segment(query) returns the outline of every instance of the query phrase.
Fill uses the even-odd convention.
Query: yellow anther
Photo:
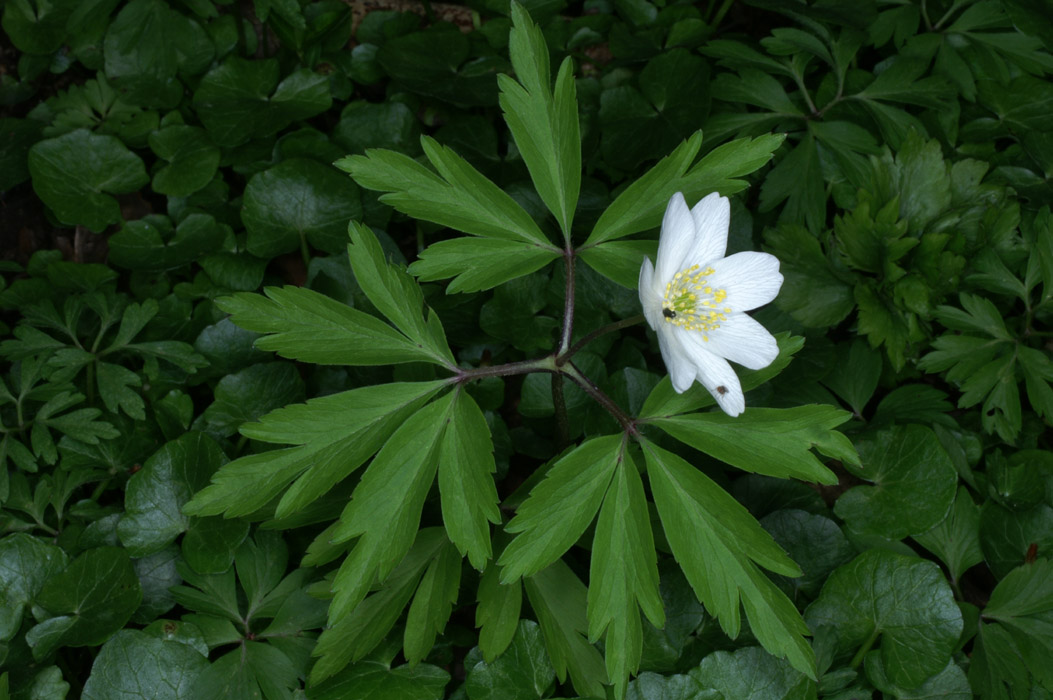
[[[709,341],[707,333],[720,327],[720,323],[727,320],[727,315],[732,311],[730,307],[723,307],[723,311],[718,310],[717,305],[726,299],[728,293],[723,289],[713,289],[707,282],[706,276],[714,274],[712,266],[701,270],[699,265],[693,265],[676,273],[667,285],[662,305],[664,320],[687,330],[702,332],[703,341]]]

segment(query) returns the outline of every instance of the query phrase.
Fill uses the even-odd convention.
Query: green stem
[[[564,252],[564,256],[566,269],[565,300],[561,337],[558,355],[562,356],[567,352],[571,344],[573,330],[575,295],[575,251],[568,246]]]
[[[541,358],[492,366],[469,369],[457,369],[457,375],[450,380],[459,383],[486,377],[508,376],[538,372],[559,372],[552,355]]]
[[[639,433],[635,425],[635,421],[571,362],[564,365],[563,373],[580,386],[589,395],[606,409],[622,427],[625,432],[638,437]]]
[[[557,450],[561,451],[568,445],[570,440],[569,433],[569,424],[563,388],[563,375],[553,373],[551,382],[552,394],[557,427],[558,445]]]
[[[880,635],[880,631],[876,626],[870,636],[857,652],[849,664],[852,669],[857,668],[862,662],[865,656],[870,650]]]
[[[715,31],[719,26],[724,17],[729,10],[734,0],[725,0],[710,23],[710,27]]]
[[[302,258],[305,268],[309,267],[310,261],[310,253],[305,235],[301,235],[301,254]]]
[[[593,340],[607,333],[622,329],[642,322],[645,318],[643,314],[639,314],[607,325],[593,331],[582,338],[571,347],[556,357],[556,362],[557,366],[561,366],[570,360],[571,357],[578,352],[586,345]]]

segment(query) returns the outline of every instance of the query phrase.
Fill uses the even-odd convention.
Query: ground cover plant
[[[677,3],[637,0],[419,5],[296,0],[7,0],[2,9],[0,156],[3,262],[0,404],[0,698],[431,698],[488,699],[1053,698],[1053,452],[1053,217],[1053,11],[1041,0]]]

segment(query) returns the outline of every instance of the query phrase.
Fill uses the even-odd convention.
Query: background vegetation
[[[278,496],[235,517],[187,514],[183,507],[232,459],[250,465],[274,447],[241,426],[287,404],[389,382],[425,382],[444,376],[430,365],[348,366],[291,361],[254,345],[263,333],[232,322],[229,295],[281,284],[309,289],[372,315],[387,315],[347,262],[348,220],[362,221],[378,235],[381,259],[410,264],[426,246],[455,235],[443,227],[409,218],[331,165],[340,158],[383,147],[423,160],[422,134],[450,147],[509,194],[547,231],[556,229],[502,118],[496,75],[510,72],[508,3],[478,0],[465,6],[348,4],[334,0],[6,0],[0,65],[3,310],[0,401],[0,698],[569,698],[613,695],[599,641],[585,622],[592,529],[557,564],[507,591],[493,568],[465,560],[444,540],[438,495],[429,495],[412,554],[382,583],[348,649],[316,648],[331,611],[329,583],[346,550],[323,535],[360,481],[357,474],[328,485],[298,509],[280,508]],[[1053,316],[1053,8],[1044,0],[674,3],[637,0],[525,3],[557,64],[573,58],[584,173],[572,234],[580,242],[624,187],[701,129],[700,158],[733,139],[785,133],[782,145],[733,200],[730,250],[766,249],[780,258],[786,281],[777,302],[755,316],[783,338],[788,367],[747,394],[747,406],[832,406],[852,414],[842,425],[863,465],[823,458],[839,482],[820,487],[740,470],[658,434],[647,433],[728,490],[803,569],[803,577],[770,576],[805,617],[816,662],[816,679],[762,649],[748,623],[735,639],[698,602],[653,514],[665,626],[642,622],[640,675],[624,690],[630,698],[1053,698],[1053,456],[1051,449]],[[568,419],[562,434],[549,375],[484,378],[467,386],[492,435],[501,518],[507,521],[568,444],[617,429],[607,412],[569,382],[563,390]],[[528,359],[558,348],[564,268],[551,264],[492,288],[462,282],[459,294],[424,273],[423,298],[439,317],[458,364],[478,366]],[[634,275],[657,238],[653,229],[578,265],[575,338],[639,313]],[[653,335],[638,325],[594,340],[574,360],[585,375],[635,417],[664,374]],[[512,538],[493,527],[497,552]]]

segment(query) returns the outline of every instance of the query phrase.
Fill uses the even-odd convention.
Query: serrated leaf
[[[802,636],[808,632],[795,607],[757,568],[754,562],[774,572],[790,576],[800,575],[800,570],[771,539],[741,505],[707,477],[680,458],[647,441],[642,441],[652,491],[667,540],[698,598],[717,619],[727,634],[734,638],[740,631],[740,604],[745,608],[752,631],[765,648],[774,655],[787,658],[793,667],[814,679],[816,673],[813,653]]]
[[[450,674],[441,668],[429,664],[405,665],[392,668],[385,664],[373,661],[362,661],[355,664],[349,669],[313,688],[311,695],[312,700],[369,700],[382,697],[386,700],[442,700],[445,696],[445,690],[450,680]]]
[[[184,508],[185,513],[199,516],[225,513],[231,517],[246,515],[262,507],[296,479],[278,505],[276,517],[288,517],[314,501],[355,470],[379,449],[401,423],[425,401],[442,388],[444,381],[417,383],[395,383],[364,387],[310,400],[305,404],[288,406],[265,415],[258,423],[242,425],[241,431],[246,437],[270,443],[295,444],[299,447],[243,456],[219,470],[213,477],[213,483],[198,492]]]
[[[586,639],[587,623],[586,617],[587,595],[586,587],[562,560],[557,560],[553,565],[523,580],[528,599],[537,617],[551,662],[560,681],[565,682],[568,672],[578,695],[600,697],[605,694],[604,685],[607,681],[603,657]]]
[[[947,567],[953,582],[957,582],[965,571],[983,560],[979,537],[980,511],[965,487],[959,487],[953,506],[943,521],[930,530],[913,536],[916,541],[930,551],[936,554]]]
[[[414,413],[393,434],[368,467],[332,534],[331,540],[337,543],[358,537],[353,550],[348,554],[337,573],[332,585],[335,596],[330,609],[330,623],[336,622],[348,614],[362,601],[375,578],[384,579],[409,550],[420,523],[421,510],[436,473],[440,444],[451,414],[455,394],[451,392]]]
[[[459,391],[456,395],[449,424],[441,442],[439,456],[438,479],[444,525],[451,540],[462,556],[466,555],[475,569],[482,570],[491,554],[489,523],[501,523],[501,516],[498,507],[498,496],[492,475],[496,470],[490,431],[483,414],[473,399],[466,393]]]
[[[245,329],[266,334],[255,343],[259,349],[274,351],[286,358],[321,364],[374,365],[419,361],[435,362],[431,354],[417,347],[402,334],[377,318],[341,303],[315,291],[298,287],[269,287],[264,290],[266,295],[240,293],[216,301],[220,308],[229,313],[236,324]]]
[[[607,436],[586,441],[555,463],[518,509],[516,515],[505,527],[506,532],[520,533],[506,548],[499,560],[502,567],[502,582],[508,582],[520,577],[533,575],[550,565],[566,552],[594,519],[615,470],[623,458],[622,436]]]
[[[747,185],[739,178],[756,170],[769,161],[773,153],[782,143],[785,135],[766,135],[754,139],[742,138],[715,148],[691,168],[702,142],[701,132],[697,132],[624,190],[600,217],[582,248],[587,248],[608,240],[619,238],[658,226],[670,197],[677,192],[682,192],[688,201],[695,201],[714,190],[726,195],[739,191]]]
[[[553,248],[520,241],[511,241],[494,238],[479,238],[459,237],[430,244],[409,267],[409,272],[423,281],[431,281],[454,278],[446,289],[448,294],[487,290],[508,281],[534,272],[560,256],[560,252]]]
[[[350,613],[323,631],[312,654],[320,659],[312,668],[310,678],[313,684],[318,684],[342,670],[348,663],[361,660],[384,638],[402,614],[427,566],[448,541],[441,528],[425,528],[417,532],[415,540],[408,553],[384,581],[380,589],[368,597]]]
[[[458,596],[461,574],[462,557],[451,544],[447,543],[430,563],[422,578],[408,611],[403,639],[404,654],[411,665],[415,665],[425,658],[431,650],[437,635],[444,630]]]
[[[566,239],[570,237],[571,225],[579,194],[581,173],[581,147],[578,122],[578,112],[572,60],[564,60],[556,80],[554,93],[550,86],[551,78],[547,45],[541,32],[520,4],[511,4],[513,26],[509,39],[509,54],[519,83],[505,76],[499,76],[498,81],[501,91],[499,101],[506,121],[541,199],[555,216]]]
[[[442,332],[436,333],[431,326],[439,324],[436,318],[432,324],[427,323],[420,311],[424,303],[423,295],[417,283],[402,270],[388,263],[376,237],[370,229],[363,224],[353,221],[347,226],[352,243],[347,249],[356,280],[372,303],[403,333],[417,346],[431,354],[436,362],[452,368],[456,363]]]
[[[822,454],[850,463],[858,463],[855,449],[845,435],[833,429],[850,419],[850,414],[830,406],[814,405],[785,409],[753,408],[735,418],[719,412],[701,413],[687,415],[649,417],[647,421],[653,423],[672,436],[716,458],[747,471],[783,478],[791,477],[827,484],[835,484],[838,478],[811,453],[812,446]]]
[[[491,562],[480,578],[477,596],[478,605],[476,609],[475,623],[479,630],[479,647],[485,660],[490,664],[503,653],[511,642],[516,630],[522,604],[522,581],[518,579],[505,585],[500,582],[500,569],[496,562]]]
[[[658,588],[658,571],[647,503],[637,468],[622,443],[623,458],[618,465],[601,509],[593,542],[588,599],[589,639],[596,642],[605,632],[605,657],[608,676],[614,685],[615,697],[624,698],[630,673],[638,671],[642,652],[641,608],[655,627],[664,627],[665,615]]]
[[[349,173],[363,187],[388,193],[381,196],[381,201],[414,218],[426,220],[474,235],[522,242],[556,250],[527,212],[506,193],[450,149],[427,137],[422,137],[422,145],[437,174],[404,155],[380,149],[369,149],[364,156],[350,156],[334,163],[337,167]]]
[[[553,680],[554,672],[552,664],[547,657],[537,623],[529,620],[521,620],[510,647],[504,654],[491,663],[480,661],[468,671],[464,689],[473,700],[540,700]]]

